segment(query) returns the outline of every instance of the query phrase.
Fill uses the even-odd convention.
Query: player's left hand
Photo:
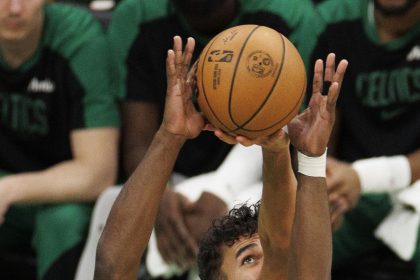
[[[307,109],[293,119],[288,125],[289,136],[294,147],[308,156],[321,156],[325,151],[328,143],[335,119],[335,114],[336,104],[339,94],[340,89],[348,63],[346,60],[341,60],[336,70],[335,67],[335,54],[330,53],[326,61],[325,74],[324,71],[323,61],[319,59],[315,62],[312,95]],[[331,83],[328,89],[327,95],[322,95],[324,81]]]

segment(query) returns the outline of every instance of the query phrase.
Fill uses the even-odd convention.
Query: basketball
[[[197,88],[197,101],[200,109],[210,123],[228,133],[254,138],[269,135],[286,125],[298,112],[306,91],[306,74],[304,65],[301,57],[294,45],[284,36],[271,28],[255,25],[240,25],[223,31],[214,37],[206,46],[200,54],[196,70]]]

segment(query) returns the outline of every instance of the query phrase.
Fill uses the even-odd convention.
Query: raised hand
[[[324,69],[323,62],[320,58],[316,61],[314,69],[313,88],[312,95],[307,109],[296,117],[288,124],[289,136],[293,145],[301,152],[309,156],[319,156],[324,153],[328,143],[335,119],[335,113],[336,103],[339,95],[340,89],[348,64],[347,60],[341,60],[336,70],[335,67],[335,54],[330,53],[327,57],[326,66],[324,75]],[[327,95],[322,94],[324,81],[330,83]]]
[[[196,111],[192,102],[192,86],[189,78],[188,72],[192,56],[194,50],[195,42],[193,38],[188,38],[184,51],[182,47],[182,39],[178,36],[174,36],[174,42],[173,49],[168,51],[166,63],[167,81],[167,89],[165,105],[165,110],[161,127],[169,133],[191,139],[198,136],[204,126],[204,120],[200,113]]]

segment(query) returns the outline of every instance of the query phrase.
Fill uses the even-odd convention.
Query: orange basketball
[[[198,103],[201,110],[213,125],[227,132],[252,138],[269,135],[286,125],[298,112],[306,90],[306,73],[302,59],[293,44],[284,36],[271,28],[255,25],[240,25],[223,31],[217,35],[209,42],[200,55],[197,67],[197,75]]]

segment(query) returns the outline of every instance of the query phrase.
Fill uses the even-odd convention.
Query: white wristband
[[[311,157],[307,156],[300,152],[298,152],[298,172],[304,175],[314,177],[326,177],[326,161],[327,149],[321,156],[317,157]]]
[[[411,169],[407,157],[399,155],[401,156],[383,157],[378,157],[355,161],[352,166],[358,175],[361,183],[362,192],[393,192],[408,186],[411,181]]]

